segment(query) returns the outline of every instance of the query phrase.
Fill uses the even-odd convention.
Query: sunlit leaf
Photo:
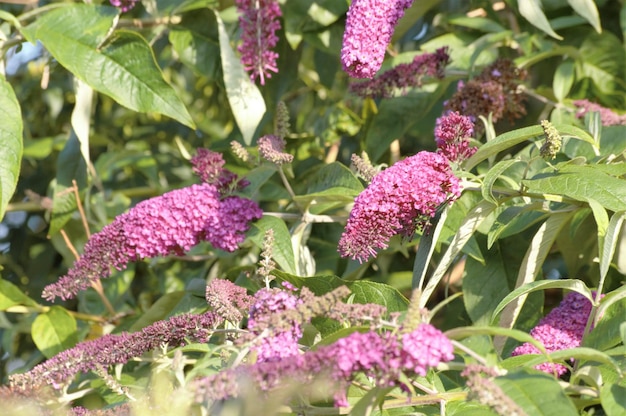
[[[32,337],[37,347],[45,356],[49,358],[58,353],[74,346],[77,342],[77,323],[73,316],[68,313],[65,309],[59,306],[52,306],[48,312],[40,314],[33,322],[31,332]]]
[[[232,112],[246,145],[251,145],[254,134],[266,111],[266,107],[264,99],[256,85],[252,82],[249,76],[245,71],[239,59],[235,54],[231,46],[228,34],[220,17],[216,14],[218,29],[222,68],[227,97],[231,107]]]
[[[135,32],[119,30],[109,34],[117,15],[117,10],[112,7],[77,3],[70,6],[54,9],[46,13],[33,23],[23,28],[22,32],[32,44],[40,40],[49,52],[63,66],[94,89],[111,97],[124,106],[135,111],[160,113],[173,118],[190,127],[196,127],[184,104],[173,89],[164,79],[150,46],[142,36]]]
[[[0,76],[0,150],[0,192],[0,220],[4,217],[5,211],[17,185],[20,169],[23,150],[22,134],[23,130],[23,125],[21,112],[19,103],[11,86],[1,74]]]

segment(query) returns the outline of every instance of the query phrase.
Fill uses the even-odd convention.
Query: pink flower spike
[[[281,27],[279,19],[282,15],[278,0],[235,0],[237,9],[240,14],[239,21],[242,32],[241,38],[243,43],[237,48],[241,55],[241,62],[245,70],[250,72],[250,78],[254,81],[259,77],[261,86],[265,84],[265,78],[271,78],[271,72],[278,73],[277,65],[278,53],[272,50],[277,44],[279,39],[276,33]]]
[[[405,9],[411,6],[414,0],[353,0],[348,10],[341,57],[344,71],[353,78],[372,78],[380,68],[384,57],[386,48],[391,40],[397,22],[404,14]]]
[[[454,176],[447,159],[439,154],[424,151],[398,162],[375,176],[369,185],[356,199],[344,232],[339,242],[339,251],[341,255],[364,261],[376,254],[376,249],[386,248],[388,240],[397,233],[410,238],[417,229],[424,228],[440,206],[457,198],[460,194],[459,179]]]

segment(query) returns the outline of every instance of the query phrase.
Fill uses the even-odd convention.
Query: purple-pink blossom
[[[279,39],[276,33],[281,27],[279,18],[283,15],[277,0],[235,0],[239,15],[239,21],[242,32],[241,38],[242,42],[238,49],[241,55],[241,62],[245,70],[249,72],[252,80],[260,79],[260,84],[264,86],[266,78],[271,78],[271,72],[278,73],[277,61],[279,54],[272,49],[277,45]]]
[[[477,148],[469,146],[469,140],[472,136],[474,132],[474,124],[470,117],[462,115],[455,111],[451,111],[442,116],[437,119],[436,126],[434,133],[439,153],[454,162],[460,162],[470,157],[476,152]]]
[[[414,331],[401,335],[390,332],[379,333],[371,330],[363,333],[355,332],[329,345],[325,345],[301,354],[287,356],[273,361],[260,362],[250,365],[237,367],[218,374],[194,381],[193,386],[197,393],[196,400],[201,402],[209,400],[219,400],[237,396],[239,392],[239,377],[253,382],[259,390],[266,391],[280,387],[281,383],[290,382],[309,383],[320,377],[326,377],[329,382],[329,390],[333,392],[336,406],[347,406],[346,391],[350,382],[359,374],[364,374],[372,378],[380,386],[388,387],[402,384],[402,373],[411,378],[417,375],[425,375],[428,369],[453,359],[453,346],[443,333],[429,324],[422,323]]]
[[[447,52],[447,48],[441,48],[433,53],[426,53],[416,56],[411,63],[401,64],[393,68],[370,80],[363,81],[350,84],[350,91],[359,96],[364,97],[380,97],[387,98],[392,97],[398,89],[403,95],[409,88],[422,86],[422,79],[426,76],[439,78],[443,78],[444,74],[444,69],[449,61],[449,56]]]
[[[287,163],[291,163],[294,157],[291,154],[284,152],[285,146],[285,141],[281,137],[274,135],[266,135],[258,139],[258,147],[260,155],[265,159],[277,165],[281,165]]]
[[[65,300],[90,287],[94,281],[110,276],[112,266],[120,271],[125,269],[128,263],[136,260],[171,254],[183,254],[201,241],[208,241],[216,248],[233,252],[243,240],[252,220],[259,219],[262,215],[262,211],[254,201],[236,196],[222,198],[217,187],[209,184],[195,184],[141,202],[127,212],[116,217],[114,221],[92,236],[86,244],[83,253],[66,275],[60,278],[56,283],[46,286],[42,296],[51,302],[57,296]]]
[[[126,12],[130,10],[135,7],[136,3],[140,0],[110,0],[110,4],[115,7],[119,7],[122,12]]]
[[[188,339],[202,343],[207,341],[213,329],[221,323],[222,319],[212,312],[207,312],[203,314],[186,314],[175,316],[164,321],[158,321],[144,328],[138,332],[131,333],[109,334],[94,340],[84,341],[69,349],[65,350],[46,361],[36,366],[27,373],[10,375],[9,380],[11,387],[17,390],[29,390],[48,385],[59,389],[71,382],[78,373],[85,373],[103,367],[119,364],[124,364],[133,358],[140,357],[145,353],[161,346],[177,346],[182,344]]]
[[[240,178],[232,172],[224,168],[225,162],[221,153],[202,148],[196,150],[196,155],[190,161],[194,173],[204,182],[216,186],[221,194],[230,194],[232,191],[244,188],[249,185],[249,181],[244,178]]]
[[[255,294],[255,299],[249,311],[248,330],[257,337],[251,349],[257,353],[257,362],[275,361],[287,357],[299,354],[298,342],[303,333],[300,323],[295,321],[287,323],[283,328],[271,328],[270,321],[272,315],[278,312],[295,309],[301,302],[298,297],[287,291],[275,288],[273,289],[262,289]]]
[[[605,126],[618,125],[622,125],[626,124],[626,115],[620,115],[616,113],[610,109],[585,99],[583,100],[578,100],[574,101],[574,105],[577,107],[576,118],[583,118],[586,113],[591,112],[598,112],[600,115],[601,123]]]
[[[592,307],[591,302],[581,294],[571,291],[561,302],[558,306],[551,310],[545,317],[541,319],[538,325],[531,330],[530,334],[533,338],[542,343],[548,353],[573,348],[580,346],[584,332]],[[560,375],[568,371],[564,365],[551,363],[543,363],[536,366],[536,369],[549,373],[555,372]],[[525,343],[517,347],[512,353],[512,356],[541,353],[535,346],[529,343]]]
[[[459,179],[455,177],[446,158],[439,154],[424,151],[398,162],[375,176],[369,185],[356,199],[343,234],[339,242],[339,251],[342,256],[348,256],[362,262],[375,255],[377,249],[386,248],[389,240],[393,235],[400,234],[410,238],[417,229],[427,226],[440,206],[457,198],[460,194]]]
[[[414,0],[353,0],[348,10],[341,55],[341,59],[344,71],[353,78],[372,78],[381,67],[387,46],[391,40],[397,22],[404,14],[405,9],[411,6]]]

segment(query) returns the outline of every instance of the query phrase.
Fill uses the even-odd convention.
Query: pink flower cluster
[[[262,211],[254,201],[236,196],[229,196],[222,199],[218,187],[208,184],[195,184],[188,187],[168,192],[160,196],[141,202],[127,212],[117,217],[113,222],[91,237],[85,246],[83,254],[68,272],[55,283],[47,286],[41,295],[52,302],[57,296],[65,300],[88,288],[96,280],[110,276],[112,266],[122,271],[128,263],[136,260],[171,254],[182,254],[201,241],[208,241],[216,248],[233,252],[243,240],[252,220],[259,219],[262,215]]]
[[[145,353],[165,345],[174,347],[183,344],[187,338],[202,343],[207,341],[214,328],[222,322],[221,318],[212,312],[201,314],[185,314],[172,317],[165,321],[158,321],[144,328],[138,332],[131,333],[109,334],[96,339],[79,343],[75,346],[58,354],[24,374],[15,374],[9,377],[9,381],[12,388],[25,391],[36,389],[43,386],[50,386],[59,389],[71,382],[76,375],[116,364],[124,364],[133,358],[141,356]]]
[[[376,255],[376,249],[386,248],[388,241],[393,235],[400,234],[410,238],[417,229],[427,226],[440,206],[455,199],[460,195],[459,182],[451,170],[448,159],[442,155],[424,151],[398,162],[375,176],[370,184],[356,199],[343,234],[339,242],[339,251],[342,256],[349,256],[362,262]]]
[[[355,332],[333,343],[302,354],[289,356],[269,362],[260,362],[252,365],[235,368],[217,375],[196,380],[194,384],[198,401],[219,400],[237,396],[239,392],[237,378],[241,376],[253,381],[260,390],[267,391],[278,387],[285,382],[298,382],[306,384],[318,377],[326,375],[329,379],[336,406],[347,406],[346,389],[357,374],[362,373],[374,379],[376,383],[382,386],[393,386],[402,384],[402,373],[408,376],[425,375],[429,368],[435,367],[440,363],[454,359],[452,344],[439,330],[428,324],[421,324],[413,331],[399,336],[388,332],[381,335],[376,331]]]
[[[397,22],[404,14],[405,9],[411,6],[414,0],[353,0],[348,11],[341,55],[343,67],[347,74],[355,78],[372,78],[381,67],[387,45],[391,40]]]
[[[287,357],[294,356],[299,354],[298,342],[302,335],[301,323],[293,321],[288,324],[288,328],[280,329],[270,329],[269,320],[273,314],[282,311],[295,309],[300,301],[294,294],[275,288],[277,289],[262,289],[255,294],[255,301],[252,305],[249,312],[248,329],[258,337],[251,349],[257,353],[257,362],[275,361]]]
[[[451,111],[442,116],[437,119],[434,133],[439,153],[443,155],[451,161],[458,162],[465,160],[474,154],[478,148],[469,146],[469,140],[472,136],[474,132],[474,124],[470,117],[462,115],[455,111]]]
[[[276,135],[266,135],[258,139],[258,147],[260,155],[265,159],[279,166],[286,163],[291,163],[294,157],[291,154],[284,152],[285,146],[285,140]]]
[[[581,294],[574,292],[570,292],[557,307],[551,310],[530,333],[533,338],[542,343],[548,352],[552,352],[580,346],[584,332],[592,307],[591,302]],[[536,366],[536,369],[549,373],[555,372],[561,376],[569,370],[563,364],[543,363]],[[529,343],[525,343],[517,347],[512,353],[512,356],[541,353],[536,347]]]
[[[139,0],[110,0],[110,4],[115,7],[119,7],[122,12],[126,12],[134,8],[136,4]]]
[[[583,100],[578,100],[574,101],[574,105],[576,106],[578,110],[576,114],[576,118],[583,118],[586,113],[591,112],[599,112],[602,124],[605,126],[620,125],[626,125],[626,115],[620,115],[614,112],[610,109],[585,99]]]
[[[449,56],[447,52],[447,48],[441,48],[433,53],[426,53],[416,56],[411,63],[401,64],[385,72],[371,80],[350,84],[350,91],[359,96],[364,97],[377,97],[390,98],[398,89],[404,94],[409,88],[416,87],[421,87],[424,76],[443,78],[444,74],[444,69],[449,61]]]
[[[192,170],[203,182],[216,186],[221,194],[228,194],[235,190],[239,190],[250,184],[245,178],[241,179],[234,173],[224,168],[225,162],[221,153],[202,148],[198,148],[195,156],[190,161],[193,167]]]
[[[272,50],[277,44],[279,39],[276,33],[281,27],[279,19],[282,15],[278,0],[236,0],[235,3],[240,14],[239,21],[242,32],[242,44],[237,48],[241,55],[241,61],[246,71],[250,72],[250,78],[254,81],[259,77],[261,86],[265,84],[265,78],[271,78],[271,72],[278,73],[277,65],[278,53]]]

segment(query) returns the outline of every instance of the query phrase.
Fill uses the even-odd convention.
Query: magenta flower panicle
[[[250,222],[262,216],[262,211],[254,201],[236,196],[222,198],[217,187],[209,184],[195,185],[169,192],[160,196],[141,202],[127,212],[117,217],[113,222],[91,237],[85,246],[83,254],[59,281],[46,287],[42,296],[51,301],[58,296],[65,300],[90,287],[94,281],[110,276],[112,267],[123,271],[128,263],[136,260],[171,254],[183,254],[201,241],[208,241],[216,248],[233,252],[245,238]]]
[[[236,190],[242,189],[249,185],[249,181],[244,178],[240,178],[232,172],[224,168],[225,162],[221,153],[202,148],[198,148],[195,156],[191,158],[190,162],[193,166],[192,171],[204,182],[216,186],[222,195],[227,195]]]
[[[410,238],[417,229],[425,227],[441,205],[452,201],[460,195],[459,179],[455,177],[446,158],[439,154],[424,151],[398,162],[375,176],[369,185],[356,199],[343,234],[339,242],[339,251],[342,256],[349,256],[360,261],[365,261],[370,257],[376,255],[376,249],[386,248],[389,239],[394,235],[400,234]]]
[[[434,133],[439,153],[446,157],[449,160],[453,162],[460,162],[472,156],[478,148],[469,146],[469,139],[473,136],[474,130],[474,124],[470,117],[462,115],[455,111],[451,111],[437,119],[436,126]]]
[[[621,125],[626,125],[626,115],[620,115],[616,113],[609,108],[604,107],[598,104],[585,99],[573,101],[577,109],[576,116],[578,118],[583,118],[587,112],[598,112],[600,115],[601,122],[604,126]]]
[[[558,306],[551,310],[545,317],[541,319],[538,325],[531,330],[530,335],[535,339],[543,344],[547,352],[553,352],[580,346],[584,332],[592,307],[591,302],[581,294],[571,291],[561,302]],[[563,364],[543,363],[536,366],[536,369],[549,373],[565,374],[568,370]],[[541,353],[535,346],[529,343],[525,343],[517,347],[512,353],[512,356]]]
[[[110,4],[115,7],[119,7],[122,12],[126,12],[134,8],[136,4],[140,0],[110,0]]]
[[[239,15],[239,21],[242,32],[242,42],[238,49],[241,55],[241,61],[244,69],[250,73],[250,77],[254,82],[258,77],[261,85],[265,85],[265,78],[271,78],[271,72],[278,73],[277,65],[278,53],[272,50],[277,44],[279,39],[276,33],[281,27],[279,18],[283,15],[277,0],[235,0]]]
[[[350,91],[361,97],[390,98],[399,90],[402,94],[406,93],[409,88],[420,87],[425,76],[433,77],[441,79],[444,75],[445,66],[449,63],[449,56],[447,52],[447,48],[441,48],[433,53],[426,53],[416,56],[411,63],[401,64],[381,74],[370,80],[363,81],[350,84]]]
[[[279,166],[293,161],[294,156],[288,153],[284,152],[286,141],[277,135],[266,135],[258,139],[258,149],[261,156],[265,159]]]
[[[348,10],[341,55],[341,59],[344,71],[353,78],[372,78],[381,67],[387,46],[391,40],[397,22],[404,14],[405,9],[411,6],[414,0],[353,0]]]
[[[61,389],[72,381],[77,374],[96,370],[118,364],[125,364],[133,358],[140,357],[147,352],[166,345],[172,347],[181,345],[188,339],[202,343],[207,342],[213,330],[224,321],[211,311],[203,314],[186,314],[174,316],[164,321],[158,321],[144,328],[140,331],[132,333],[108,334],[97,339],[81,342],[72,348],[65,350],[46,361],[36,366],[27,373],[10,375],[9,380],[10,385],[13,389],[26,391],[45,386],[51,386],[55,389]]]

